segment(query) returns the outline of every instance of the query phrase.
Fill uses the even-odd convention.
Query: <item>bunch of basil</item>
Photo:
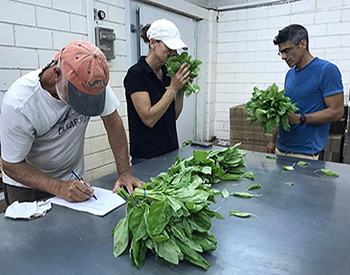
[[[261,128],[270,133],[276,128],[280,123],[285,131],[290,131],[290,127],[288,118],[287,113],[294,113],[298,110],[300,110],[296,107],[296,103],[292,104],[290,97],[284,97],[285,90],[278,91],[278,87],[275,83],[265,90],[261,90],[254,86],[254,91],[251,99],[245,106],[246,113],[252,117],[249,118],[249,125],[252,125],[255,121],[260,120],[261,124]]]
[[[227,170],[243,172],[245,152],[238,150],[239,143],[235,146],[216,151],[195,151],[192,157],[181,160],[178,156],[175,160],[175,164],[170,167],[167,172],[161,173],[140,189],[135,189],[133,193],[129,194],[122,188],[118,189],[117,193],[127,201],[127,213],[112,232],[114,239],[114,245],[113,252],[115,257],[120,256],[131,243],[129,251],[132,263],[140,268],[148,250],[154,253],[160,258],[171,265],[178,265],[180,260],[186,260],[205,269],[209,268],[209,263],[199,253],[216,249],[217,242],[215,237],[211,232],[211,218],[215,217],[219,219],[224,219],[218,212],[209,209],[209,204],[216,203],[215,196],[221,192],[211,188],[209,183],[218,182]]]
[[[193,79],[197,77],[200,69],[199,65],[203,63],[200,60],[196,59],[191,60],[191,56],[186,52],[183,52],[179,55],[169,55],[166,60],[166,65],[168,73],[168,76],[173,77],[184,62],[188,65],[190,65],[190,69],[191,73],[190,72],[189,78]],[[178,92],[185,93],[186,97],[188,97],[193,93],[197,94],[200,90],[200,86],[192,84],[191,80],[185,84],[185,86]]]

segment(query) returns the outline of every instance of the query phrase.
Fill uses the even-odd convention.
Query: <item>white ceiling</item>
[[[253,5],[254,6],[264,4],[270,4],[278,2],[288,2],[301,1],[299,0],[184,0],[186,1],[193,4],[209,9],[213,9],[217,10],[219,8],[220,11],[223,7],[224,9],[228,6],[241,6],[239,7],[245,6],[246,3],[248,7],[249,6]]]
[[[218,7],[240,4],[252,2],[260,2],[257,0],[184,0],[186,1],[197,5],[202,7],[215,9]],[[261,2],[266,2],[266,0],[262,0]]]

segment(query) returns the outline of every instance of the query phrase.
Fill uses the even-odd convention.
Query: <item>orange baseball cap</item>
[[[75,111],[83,115],[90,116],[95,116],[99,115],[103,112],[105,104],[105,93],[106,87],[109,81],[109,67],[105,56],[101,50],[91,43],[84,41],[74,41],[59,51],[55,56],[54,61],[58,61],[60,59],[62,71],[68,82],[68,93],[69,103]]]

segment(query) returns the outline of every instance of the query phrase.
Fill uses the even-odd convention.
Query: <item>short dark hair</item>
[[[292,24],[288,26],[279,31],[278,35],[274,38],[273,42],[276,46],[280,44],[288,41],[296,45],[300,43],[302,40],[306,40],[307,44],[307,50],[309,46],[308,30],[303,26],[298,24]]]

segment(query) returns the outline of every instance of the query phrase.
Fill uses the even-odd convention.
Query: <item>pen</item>
[[[73,170],[71,172],[76,178],[78,180],[86,186],[89,187]],[[97,198],[94,194],[93,196],[95,199],[96,201],[97,199]]]

